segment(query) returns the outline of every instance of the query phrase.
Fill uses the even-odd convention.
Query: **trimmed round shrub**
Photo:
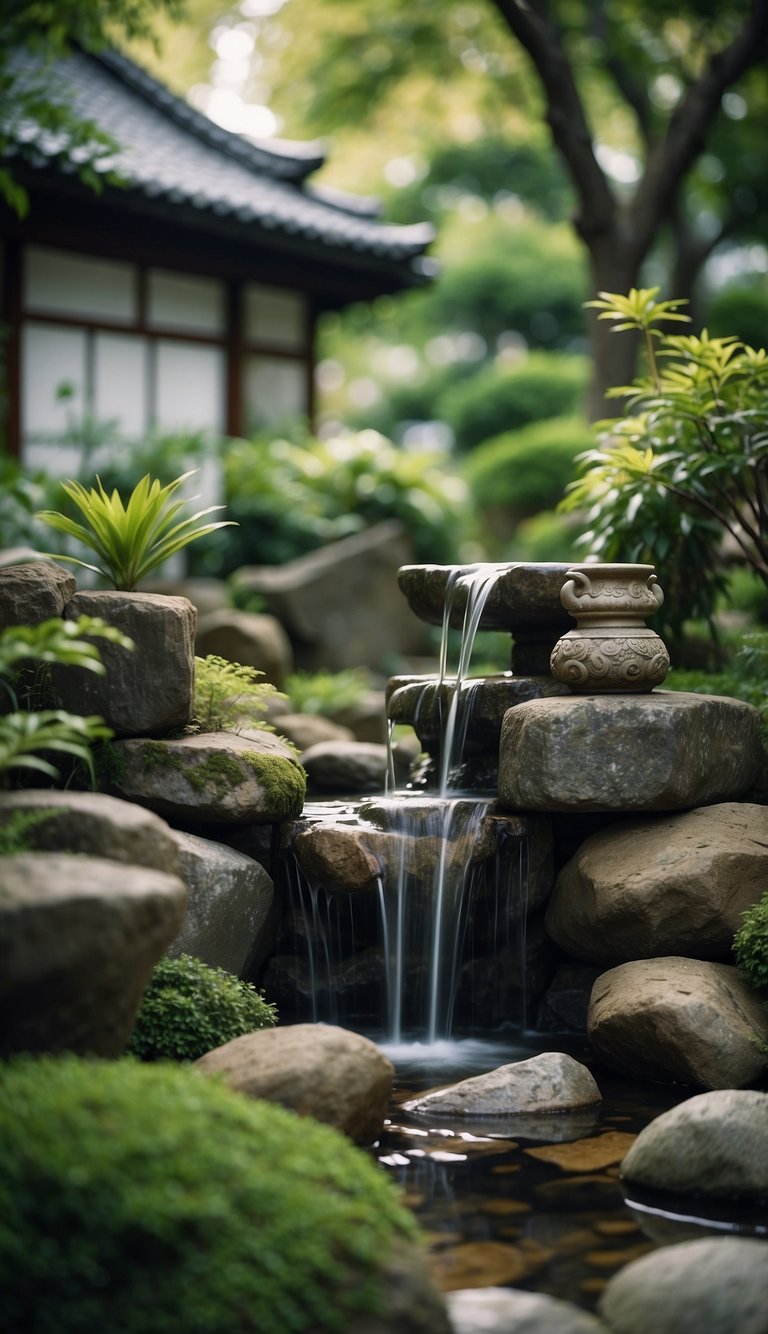
[[[753,280],[750,284],[736,283],[728,285],[712,299],[707,314],[706,324],[713,337],[725,337],[735,335],[744,342],[756,348],[765,347],[766,327],[768,323],[768,289],[764,281]]]
[[[523,518],[555,507],[563,497],[567,485],[576,475],[575,457],[594,445],[594,435],[588,424],[580,417],[557,417],[537,422],[522,429],[503,434],[474,450],[464,461],[463,471],[475,508],[482,510],[507,511],[510,527]]]
[[[768,994],[768,890],[762,898],[742,915],[742,925],[734,937],[734,953],[739,971],[747,983],[754,988]]]
[[[191,1061],[243,1034],[275,1025],[277,1020],[276,1008],[251,984],[220,968],[210,966],[191,956],[184,954],[174,958],[162,958],[155,967],[141,1002],[128,1051],[144,1061],[176,1060]]]
[[[588,360],[581,356],[540,352],[531,354],[514,364],[493,363],[475,376],[459,383],[442,397],[438,405],[440,417],[454,430],[457,450],[468,450],[532,423],[578,412],[584,399],[587,384]],[[594,445],[594,437],[590,435],[590,446]]]
[[[134,1061],[90,1062],[73,1057],[24,1057],[0,1066],[0,1287],[5,1330],[50,1334],[302,1334],[345,1334],[357,1319],[388,1305],[382,1268],[401,1245],[414,1245],[417,1229],[381,1170],[338,1132],[272,1104],[250,1100],[193,1071],[170,1066],[143,1066]]]

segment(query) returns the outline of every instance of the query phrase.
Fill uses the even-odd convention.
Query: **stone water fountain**
[[[579,842],[618,814],[680,810],[739,797],[760,765],[755,712],[737,701],[657,690],[670,666],[666,648],[644,619],[658,609],[664,597],[652,567],[589,563],[402,567],[398,582],[414,613],[427,624],[443,626],[439,669],[436,677],[394,677],[386,690],[389,725],[410,724],[425,754],[409,789],[350,807],[310,808],[292,834],[292,901],[266,982],[286,1019],[324,1019],[396,1040],[535,1028],[547,1010],[547,994],[563,956],[543,923],[557,871]],[[472,648],[477,630],[507,631],[511,638],[511,670],[480,678],[469,675]],[[458,666],[448,670],[449,630],[461,631]]]

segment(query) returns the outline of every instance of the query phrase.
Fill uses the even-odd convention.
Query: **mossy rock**
[[[115,794],[146,806],[169,819],[188,819],[226,823],[272,823],[295,818],[302,812],[306,788],[306,775],[289,743],[265,731],[252,731],[245,734],[223,732],[193,735],[171,740],[128,739],[113,743],[110,770],[102,770],[102,781]]]
[[[21,1056],[0,1067],[0,1284],[5,1329],[43,1334],[239,1334],[333,1334],[448,1331],[443,1305],[418,1267],[405,1307],[400,1266],[413,1265],[416,1225],[377,1166],[338,1133],[274,1105],[246,1099],[193,1072],[165,1065],[143,1066],[131,1060],[92,1063],[73,1057],[35,1059]]]

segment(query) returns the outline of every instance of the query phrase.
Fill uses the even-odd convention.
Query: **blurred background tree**
[[[766,54],[768,50],[768,0],[625,0],[460,0],[440,5],[401,0],[320,0],[309,8],[297,0],[242,0],[237,15],[256,26],[248,73],[252,95],[265,95],[289,134],[334,131],[336,171],[340,171],[339,142],[347,144],[346,162],[357,188],[372,178],[360,160],[396,141],[399,155],[385,163],[390,181],[407,187],[419,175],[435,199],[466,173],[461,148],[488,140],[492,147],[473,162],[474,197],[520,192],[543,180],[529,153],[553,143],[573,199],[572,223],[588,257],[590,290],[628,291],[650,257],[670,275],[669,291],[688,297],[706,261],[723,239],[748,229],[758,236],[765,194],[757,145],[766,126]],[[593,359],[592,413],[600,416],[605,388],[631,379],[633,350],[630,341],[611,340],[605,327],[589,320]],[[216,109],[221,69],[205,94],[201,84],[197,96]],[[231,27],[231,16],[219,17],[219,43]],[[542,191],[550,215],[558,191]],[[530,156],[515,163],[514,155],[524,144]],[[439,158],[435,179],[429,180],[432,158]]]

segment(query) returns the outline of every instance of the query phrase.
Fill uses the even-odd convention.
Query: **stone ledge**
[[[732,698],[656,690],[644,696],[588,696],[534,700],[513,707],[504,716],[500,746],[499,797],[501,805],[513,810],[579,811],[651,811],[678,810],[732,800],[745,795],[758,777],[763,760],[758,710]]]

